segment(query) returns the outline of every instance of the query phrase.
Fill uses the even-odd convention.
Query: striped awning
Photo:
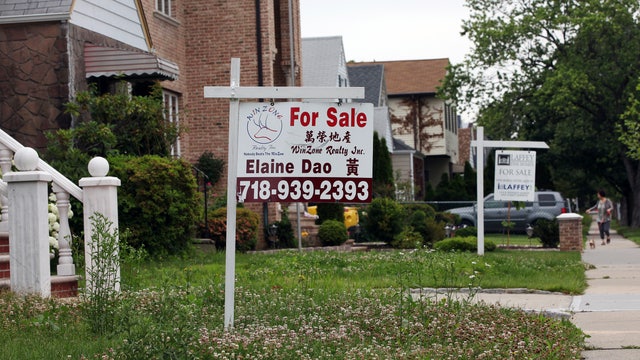
[[[145,52],[138,52],[95,45],[87,43],[84,48],[85,70],[87,78],[96,77],[113,77],[118,76],[128,78],[146,78],[162,80],[176,80],[179,74],[179,70],[177,64]]]

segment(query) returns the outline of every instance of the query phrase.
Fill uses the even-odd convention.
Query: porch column
[[[51,293],[51,283],[49,249],[48,200],[48,183],[52,180],[52,176],[45,172],[35,170],[39,160],[37,153],[33,148],[24,148],[17,151],[14,158],[15,165],[18,171],[4,174],[3,178],[7,183],[9,204],[10,202],[9,212],[10,268],[10,280],[12,292],[25,294],[35,294],[47,298]]]
[[[111,258],[112,262],[103,265],[108,269],[93,268],[96,264],[92,257],[97,245],[93,241],[101,234],[95,234],[91,218],[96,214],[102,214],[111,224],[111,228],[105,230],[116,234],[118,230],[118,213],[117,190],[121,183],[120,179],[106,176],[110,167],[107,160],[101,157],[95,157],[89,163],[88,167],[91,177],[79,179],[79,184],[83,189],[83,199],[85,242],[86,284],[88,293],[93,293],[96,289],[92,277],[92,273],[101,276],[100,282],[112,287],[111,289],[100,289],[107,290],[120,291],[120,269],[117,248]],[[103,274],[99,272],[107,270],[111,274]]]

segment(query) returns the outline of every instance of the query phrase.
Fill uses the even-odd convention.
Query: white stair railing
[[[71,234],[68,219],[68,215],[70,204],[69,200],[71,196],[83,203],[83,190],[43,160],[39,158],[37,166],[37,170],[44,171],[52,175],[53,190],[56,195],[59,218],[60,229],[58,231],[58,244],[59,256],[57,270],[58,275],[65,276],[71,276],[75,275],[75,268],[71,246]],[[0,129],[0,169],[3,175],[11,172],[12,161],[14,153],[19,150],[25,147],[4,131]],[[0,200],[2,204],[0,211],[0,232],[7,232],[8,216],[8,198],[6,192],[6,184],[0,180]]]

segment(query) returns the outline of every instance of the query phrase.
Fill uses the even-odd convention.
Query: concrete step
[[[76,275],[72,276],[59,276],[55,275],[51,277],[51,297],[56,298],[69,298],[78,296],[78,281],[82,278]],[[10,291],[11,289],[10,278],[0,279],[0,291],[5,290]]]
[[[9,279],[10,277],[10,255],[7,253],[3,253],[1,254],[0,255],[0,279]]]

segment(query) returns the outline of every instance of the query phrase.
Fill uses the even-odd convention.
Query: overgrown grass
[[[397,286],[400,281],[412,287],[439,287],[446,286],[467,288],[469,276],[478,271],[481,287],[491,288],[521,287],[534,289],[558,291],[570,294],[581,294],[587,287],[580,255],[576,252],[542,251],[512,251],[500,250],[485,253],[483,257],[470,253],[443,253],[426,250],[369,252],[300,252],[293,250],[272,254],[236,254],[236,278],[239,285],[250,288],[273,287],[296,288],[303,279],[309,286],[339,291],[355,289],[382,289]],[[138,286],[145,288],[166,284],[185,286],[202,286],[211,281],[224,282],[224,252],[187,260],[174,259],[164,263],[162,267],[152,264],[140,272]]]
[[[76,303],[16,297],[10,294],[0,294],[0,346],[10,358],[25,359],[93,358],[112,359],[405,359],[425,358],[487,359],[502,358],[579,359],[584,339],[583,333],[570,323],[517,311],[467,303],[415,301],[407,293],[411,287],[520,287],[576,293],[582,292],[586,285],[580,254],[554,251],[497,251],[481,257],[474,254],[443,253],[419,250],[355,253],[287,251],[275,254],[237,254],[235,326],[232,332],[223,330],[224,284],[224,253],[146,263],[123,269],[123,292],[119,299],[112,332],[99,336],[92,333]]]
[[[625,238],[635,242],[636,244],[640,245],[640,228],[633,228],[624,226],[620,226],[617,222],[614,222],[613,224],[617,232]]]
[[[510,234],[508,237],[506,233],[502,234],[491,233],[493,234],[485,234],[485,241],[490,240],[499,245],[524,246],[541,247],[542,245],[539,238],[536,237],[530,238],[526,235],[520,234]]]

